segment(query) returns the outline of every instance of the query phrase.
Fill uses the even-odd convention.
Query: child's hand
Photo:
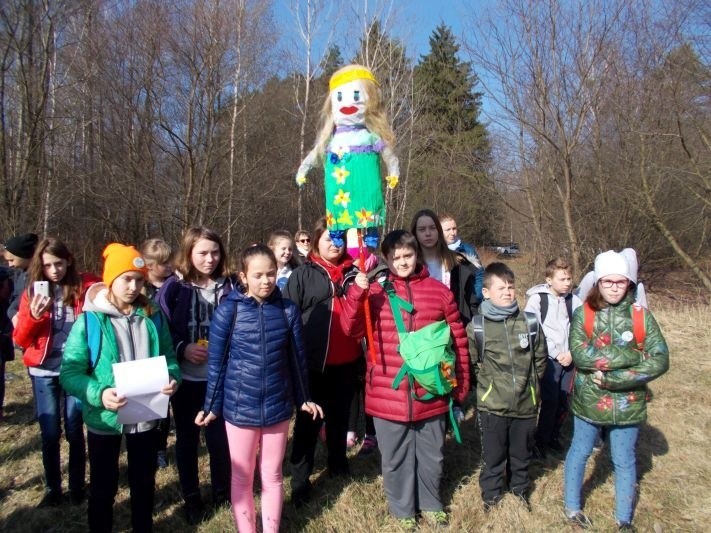
[[[102,403],[105,408],[112,411],[116,411],[127,403],[127,398],[118,395],[116,388],[106,388],[102,393]]]
[[[185,359],[194,364],[199,365],[205,363],[207,360],[208,355],[208,351],[207,347],[200,345],[196,343],[191,343],[186,346],[184,354]]]
[[[317,404],[309,401],[310,402],[304,402],[301,407],[301,410],[308,413],[312,415],[314,421],[319,415],[323,420],[323,412],[321,407]]]
[[[557,361],[564,367],[568,367],[572,362],[572,355],[570,351],[566,351],[568,352],[559,353],[557,357]]]
[[[52,304],[52,300],[50,297],[39,294],[34,294],[32,300],[29,305],[30,312],[32,316],[35,320],[39,320],[42,315],[47,311],[48,311]]]
[[[206,415],[205,415],[204,411],[199,411],[194,421],[196,425],[206,427],[210,422],[215,421],[217,417],[214,413],[210,412]]]
[[[364,290],[368,290],[369,288],[369,284],[368,279],[366,274],[362,272],[360,272],[356,275],[355,280],[355,282],[357,286]]]
[[[602,387],[602,382],[604,378],[604,375],[602,371],[598,370],[593,374],[592,379],[593,383],[594,383],[598,386]]]
[[[176,380],[172,379],[171,378],[170,382],[161,389],[161,392],[166,395],[171,396],[177,391],[178,385]]]

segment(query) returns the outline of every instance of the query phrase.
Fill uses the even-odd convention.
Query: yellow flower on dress
[[[332,173],[332,175],[335,179],[337,184],[345,184],[346,179],[350,174],[344,165],[340,167],[336,167]]]
[[[348,210],[344,210],[337,220],[338,223],[343,225],[352,226],[353,222]]]
[[[374,219],[372,211],[367,211],[364,207],[359,211],[355,213],[358,219],[358,226],[366,226],[368,222],[372,221]]]
[[[332,227],[335,223],[336,221],[331,212],[327,210],[326,217],[326,221],[327,227]]]
[[[341,205],[345,209],[346,209],[350,200],[350,192],[344,192],[343,189],[339,189],[338,194],[334,198],[334,205]]]

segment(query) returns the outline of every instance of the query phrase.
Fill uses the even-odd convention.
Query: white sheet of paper
[[[131,424],[164,418],[167,416],[169,396],[160,392],[163,387],[169,383],[169,377],[165,356],[159,356],[139,360],[116,363],[112,364],[116,388],[118,394],[127,398],[127,404],[118,410],[118,422],[122,424]]]

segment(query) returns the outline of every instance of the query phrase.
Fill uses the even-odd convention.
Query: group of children
[[[62,499],[59,454],[59,414],[62,396],[70,450],[69,487],[73,503],[84,501],[84,422],[88,429],[90,484],[88,515],[90,531],[110,531],[118,480],[118,459],[123,437],[126,441],[133,530],[151,531],[155,470],[165,449],[168,424],[157,420],[121,426],[116,414],[127,401],[115,391],[112,363],[165,355],[170,377],[161,392],[170,396],[176,432],[175,453],[187,520],[194,525],[205,517],[197,466],[200,431],[204,430],[209,454],[213,504],[229,503],[239,532],[257,530],[252,488],[255,466],[260,463],[262,531],[279,531],[283,499],[281,466],[294,407],[298,408],[292,453],[292,500],[298,504],[307,502],[317,433],[325,418],[329,451],[329,471],[338,476],[349,472],[345,455],[349,409],[360,361],[365,357],[365,413],[372,417],[380,453],[384,488],[389,507],[404,529],[416,529],[418,517],[435,526],[447,525],[448,517],[440,497],[447,418],[453,400],[462,405],[475,381],[477,419],[481,432],[482,464],[479,480],[485,511],[493,509],[509,491],[529,507],[529,463],[534,453],[563,450],[558,433],[571,389],[575,434],[566,460],[565,513],[571,523],[586,528],[590,523],[581,510],[580,497],[584,468],[600,427],[608,427],[616,475],[616,516],[620,529],[631,527],[634,489],[634,444],[645,415],[645,385],[668,368],[667,346],[651,314],[633,306],[636,277],[623,255],[609,251],[596,258],[592,289],[584,305],[572,292],[572,270],[562,258],[547,264],[545,284],[531,288],[524,312],[517,305],[514,273],[500,261],[466,277],[477,313],[462,320],[460,292],[450,283],[449,253],[437,215],[425,210],[413,219],[413,231],[396,230],[382,237],[380,268],[356,269],[344,246],[335,246],[322,223],[313,233],[274,232],[268,246],[254,245],[242,251],[238,277],[231,275],[220,236],[205,227],[188,229],[175,259],[165,241],[149,240],[140,249],[115,243],[106,246],[102,279],[77,272],[73,255],[56,239],[43,239],[32,257],[13,338],[22,349],[31,375],[40,424],[47,491],[42,505],[58,505]],[[399,347],[406,336],[441,321],[451,334],[451,394],[429,394],[416,379],[396,379],[404,362]],[[81,311],[98,316],[102,341],[98,357],[92,356],[87,322]],[[370,327],[373,352],[363,353],[362,341]],[[49,294],[39,294],[35,281],[48,281]],[[302,267],[293,257],[295,243],[301,256]],[[453,266],[464,261],[453,254]],[[475,282],[484,299],[476,298]]]

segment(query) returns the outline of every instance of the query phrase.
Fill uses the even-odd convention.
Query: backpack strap
[[[524,311],[524,315],[526,320],[529,339],[529,345],[531,353],[533,354],[534,344],[538,335],[539,325],[538,319],[534,313]]]
[[[549,304],[548,297],[548,293],[539,293],[540,297],[540,321],[542,325],[545,321],[547,315]]]
[[[473,316],[471,321],[472,329],[474,336],[475,343],[477,347],[479,361],[481,362],[483,359],[485,343],[484,338],[484,315],[478,314]]]
[[[572,323],[573,313],[572,305],[573,303],[573,295],[572,293],[568,293],[565,297],[565,305],[569,320],[569,323]]]
[[[590,306],[587,300],[583,305],[583,310],[584,320],[583,324],[584,330],[588,339],[592,339],[594,322],[595,316],[595,312]]]
[[[101,350],[103,338],[101,327],[98,316],[93,311],[85,311],[83,314],[84,318],[87,343],[89,350],[89,370],[93,371],[96,367]]]
[[[632,304],[632,311],[633,335],[638,348],[641,350],[643,349],[646,336],[645,319],[645,309],[641,306],[637,304]]]
[[[381,285],[388,295],[390,305],[397,329],[400,334],[404,334],[408,333],[403,320],[401,311],[404,310],[411,314],[414,308],[411,303],[397,295],[391,282],[386,279],[381,282]]]

